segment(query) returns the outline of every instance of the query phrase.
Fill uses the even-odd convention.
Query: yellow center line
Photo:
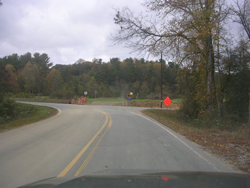
[[[57,177],[64,177],[67,173],[79,159],[83,154],[89,147],[96,138],[104,128],[106,125],[108,121],[108,115],[105,113],[101,112],[104,114],[105,114],[106,118],[105,122],[104,123],[100,129],[95,135],[88,143],[78,154],[70,163]]]
[[[93,156],[95,152],[100,144],[105,135],[108,131],[110,128],[112,124],[112,119],[110,115],[111,114],[108,114],[104,112],[100,111],[102,113],[109,116],[110,119],[109,124],[106,129],[105,131],[94,147],[93,149],[88,156],[81,166],[75,174],[74,176],[79,176],[80,174],[86,167]]]

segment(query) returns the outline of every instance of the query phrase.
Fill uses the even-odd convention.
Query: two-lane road
[[[35,181],[51,177],[72,177],[109,169],[151,170],[170,171],[196,171],[233,172],[233,170],[227,167],[217,160],[202,151],[193,143],[189,141],[148,117],[143,116],[140,112],[141,108],[129,107],[102,106],[55,104],[50,104],[40,103],[40,105],[51,106],[60,109],[60,112],[54,117],[32,124],[16,129],[0,133],[0,188],[9,188],[20,186]]]

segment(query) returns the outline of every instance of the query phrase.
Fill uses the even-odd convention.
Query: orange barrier
[[[78,104],[82,104],[86,102],[87,100],[87,98],[85,97],[83,98],[78,98],[77,103]],[[76,104],[76,102],[73,98],[72,100],[67,103],[69,104]]]
[[[85,98],[82,98],[81,101],[83,104],[85,102]]]

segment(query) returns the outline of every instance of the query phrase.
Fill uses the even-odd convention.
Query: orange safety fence
[[[78,98],[77,103],[78,104],[83,104],[83,103],[87,102],[87,98],[85,97],[81,98]],[[69,104],[76,104],[76,103],[75,99],[72,99],[72,100],[67,103]]]

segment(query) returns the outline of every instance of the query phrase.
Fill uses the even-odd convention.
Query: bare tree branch
[[[244,0],[243,4],[240,4],[238,0],[236,3],[236,9],[233,10],[233,11],[238,18],[239,19],[235,19],[234,21],[242,25],[249,39],[250,39],[250,1],[248,0]]]

